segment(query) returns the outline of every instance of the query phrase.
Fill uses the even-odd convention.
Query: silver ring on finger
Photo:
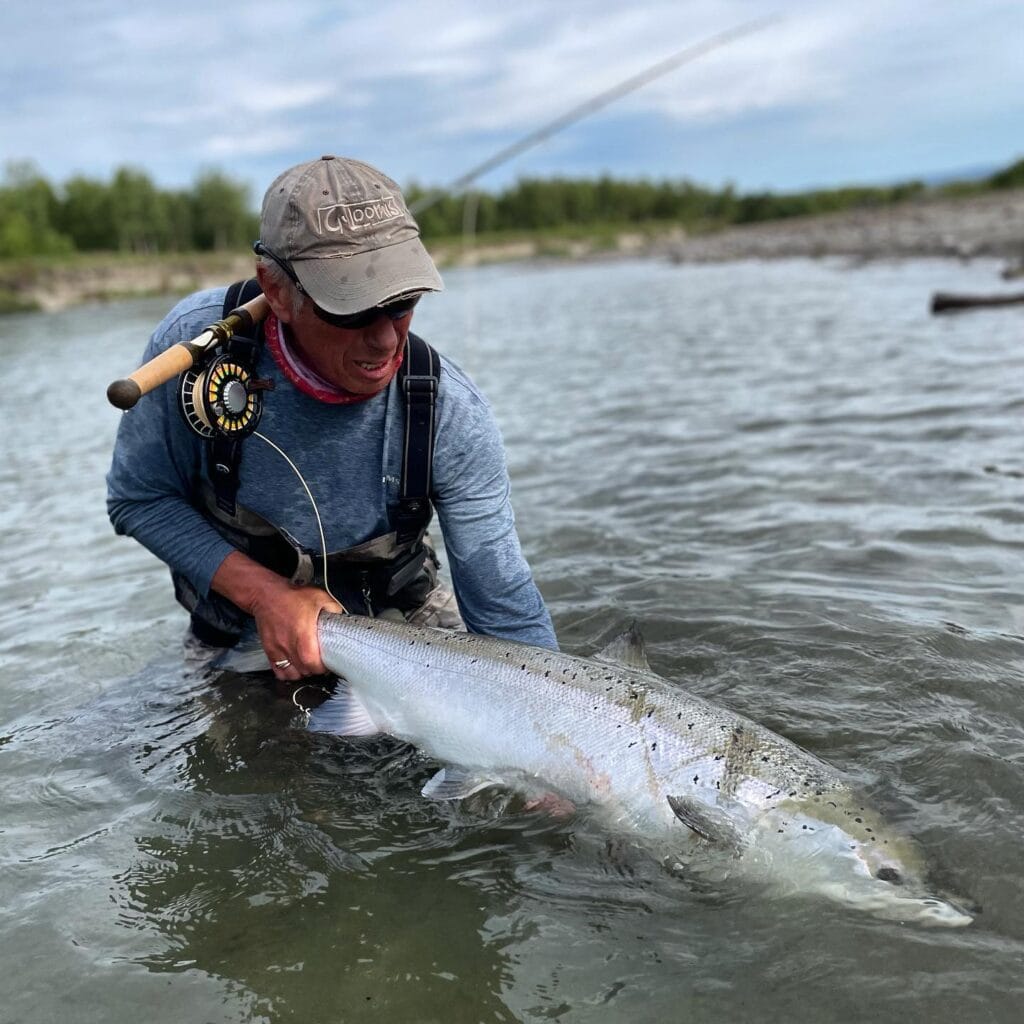
[[[285,669],[291,666],[291,662],[288,658],[284,658],[274,662],[275,667],[281,669]]]

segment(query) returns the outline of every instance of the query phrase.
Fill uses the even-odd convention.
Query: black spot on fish
[[[688,724],[688,729],[691,730],[693,729],[694,725],[694,723],[692,722]]]
[[[695,775],[693,778],[693,784],[697,784],[699,780],[699,776]]]
[[[521,670],[526,670],[526,664],[522,664],[521,666]]]
[[[683,713],[679,712],[677,714],[677,720],[681,720],[682,714]]]
[[[769,761],[769,757],[766,755],[762,755],[761,760],[763,763],[767,763]]]
[[[635,745],[636,745],[638,741],[633,741],[628,744],[628,748],[630,748]]]
[[[897,869],[890,867],[881,867],[875,875],[880,880],[885,881],[897,885],[902,884],[902,877]]]
[[[657,741],[653,741],[651,747],[652,751],[656,749],[657,745]]]
[[[857,816],[854,820],[858,823],[862,823],[862,818],[858,817]]]
[[[714,761],[719,761],[723,759],[724,755],[719,754],[714,757]]]
[[[652,708],[648,710],[647,715],[646,717],[650,718],[653,714],[654,713],[654,709]]]

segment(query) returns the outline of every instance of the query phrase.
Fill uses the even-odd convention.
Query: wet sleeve
[[[557,649],[557,641],[549,615],[522,552],[516,533],[503,443],[489,406],[476,394],[465,393],[459,402],[446,402],[438,427],[434,466],[435,503],[443,535],[456,596],[466,625],[471,631]]]
[[[110,471],[107,477],[107,509],[116,533],[133,537],[171,568],[183,574],[202,596],[208,595],[212,578],[232,548],[193,506],[193,498],[202,463],[201,441],[187,427],[177,409],[177,381],[171,381],[141,398],[135,407],[123,414],[117,434]],[[144,362],[176,342],[193,337],[208,320],[196,315],[176,315],[174,310],[153,335],[144,355]],[[219,316],[219,308],[214,311],[212,320]]]

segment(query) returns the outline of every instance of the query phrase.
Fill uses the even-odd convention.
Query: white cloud
[[[775,9],[784,21],[672,72],[561,136],[518,165],[662,172],[689,165],[704,174],[732,176],[750,162],[754,138],[762,148],[778,125],[777,145],[793,152],[788,171],[780,155],[774,173],[781,182],[835,147],[872,154],[872,167],[909,161],[915,152],[956,152],[949,141],[963,134],[962,163],[978,163],[980,147],[1012,155],[1022,118],[1024,6],[1014,0],[857,1],[649,0],[626,6],[619,0],[520,0],[516,5],[464,0],[382,0],[375,7],[322,0],[294,0],[286,11],[267,0],[180,0],[170,7],[133,9],[116,0],[81,2],[53,0],[41,19],[38,4],[9,0],[0,7],[0,32],[8,45],[1,80],[0,137],[9,156],[35,158],[49,175],[60,180],[77,168],[99,174],[127,161],[140,164],[168,183],[190,180],[200,164],[222,159],[260,187],[288,161],[332,150],[375,158],[401,179],[448,180],[500,147],[688,44]],[[664,138],[617,143],[630,124],[663,125]],[[990,126],[982,139],[962,126]]]

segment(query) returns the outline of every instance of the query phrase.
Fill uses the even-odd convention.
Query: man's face
[[[397,321],[382,315],[367,327],[356,329],[339,328],[325,323],[315,313],[308,298],[296,313],[286,312],[291,342],[305,363],[321,377],[338,388],[360,395],[373,395],[387,387],[398,368],[400,355],[406,342],[412,319],[412,311]]]
[[[311,300],[305,295],[296,311],[291,301],[292,293],[267,274],[263,265],[257,265],[257,275],[274,312],[282,323],[288,325],[290,341],[305,363],[321,377],[332,385],[358,395],[374,395],[386,388],[397,371],[411,324],[412,311],[395,321],[382,314],[366,327],[354,329],[340,328],[327,323],[317,316]]]
[[[397,321],[382,315],[365,328],[348,329],[331,326],[318,318],[307,300],[290,325],[293,344],[309,367],[330,383],[354,394],[373,395],[387,387],[398,368],[399,360],[411,326],[412,311]]]

